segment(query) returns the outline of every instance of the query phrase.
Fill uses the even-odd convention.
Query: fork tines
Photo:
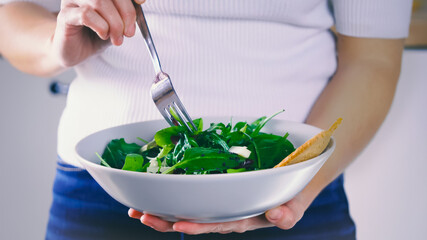
[[[177,125],[184,126],[191,132],[197,128],[189,115],[186,110],[184,106],[178,97],[174,89],[169,77],[165,74],[162,79],[156,79],[152,86],[151,90],[151,94],[154,101],[156,105],[160,112],[166,120],[171,126]]]
[[[183,125],[191,132],[193,132],[193,129],[197,129],[194,123],[185,109],[185,108],[179,99],[175,99],[172,103],[163,109],[164,114],[163,116],[167,119],[169,119],[169,124],[174,125],[178,125],[182,126]],[[191,128],[190,126],[189,124],[191,124]]]

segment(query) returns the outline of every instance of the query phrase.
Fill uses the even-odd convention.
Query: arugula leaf
[[[156,157],[159,160],[163,158],[168,155],[169,152],[174,149],[175,145],[171,144],[164,146]]]
[[[172,174],[175,170],[180,169],[184,170],[186,174],[194,174],[200,172],[218,171],[221,172],[231,168],[235,168],[240,166],[244,164],[244,159],[240,157],[236,154],[225,152],[221,150],[198,147],[199,148],[191,148],[186,150],[184,154],[183,160],[174,165],[169,169],[162,174]]]
[[[191,148],[192,146],[186,134],[183,134],[183,137],[180,138],[178,142],[175,146],[172,153],[171,151],[166,157],[166,163],[168,166],[172,166],[182,160],[185,150]]]
[[[211,123],[209,128],[205,131],[208,132],[210,132],[218,130],[223,131],[226,127],[224,123]]]
[[[100,165],[108,167],[112,168],[111,167],[99,154],[100,153],[95,152],[97,153],[95,153],[97,157],[101,160]]]
[[[150,142],[146,140],[139,137],[136,138],[146,144],[147,144]]]
[[[221,149],[225,151],[227,151],[229,150],[229,146],[227,144],[217,133],[213,132],[207,132],[205,131],[197,135],[196,141],[200,147],[210,148]]]
[[[158,147],[157,143],[153,140],[154,141],[148,142],[143,146],[142,147],[140,151],[143,152],[153,149]]]
[[[137,144],[133,143],[126,143],[124,139],[122,138],[120,139],[115,139],[111,141],[107,145],[102,155],[102,159],[104,159],[107,164],[112,167],[121,169],[123,166],[125,162],[126,155],[132,153],[138,153],[141,148],[141,146]]]
[[[143,168],[143,165],[144,161],[142,155],[132,153],[127,155],[126,154],[125,162],[123,167],[122,170],[134,171],[138,172],[142,172]]]
[[[194,119],[193,122],[196,126],[197,128],[194,134],[197,134],[203,131],[203,119],[201,118],[197,118],[199,119]]]
[[[254,129],[262,123],[262,122],[268,117],[264,116],[262,117],[261,117],[256,120],[250,124],[251,128]]]
[[[188,121],[187,124],[192,130],[194,130],[194,134],[196,134],[202,131],[203,129],[203,122],[201,118],[197,118],[199,119],[194,119],[193,122],[196,127],[196,130]],[[170,107],[172,108],[169,108],[169,112],[173,118],[174,124],[175,125],[179,125],[185,127],[185,126],[184,122],[180,119],[176,110],[174,107]]]
[[[224,138],[225,137],[232,131],[231,123],[230,123],[226,125],[223,123],[211,123],[210,127],[204,132],[214,132],[218,134]],[[219,130],[219,134],[218,132]]]
[[[144,163],[143,167],[142,168],[141,172],[147,172],[147,169],[150,165],[151,164],[149,160],[148,162]]]
[[[254,122],[254,126],[256,126],[256,127],[251,135],[252,136],[253,136],[257,135],[260,131],[265,125],[266,123],[279,114],[285,111],[286,110],[282,110],[278,112],[267,118],[263,118],[262,120],[259,119],[256,121]],[[259,120],[261,121],[257,122]]]

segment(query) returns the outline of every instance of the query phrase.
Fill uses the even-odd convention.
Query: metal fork
[[[156,75],[151,88],[151,95],[154,102],[160,112],[168,123],[172,126],[183,125],[191,132],[197,128],[177,95],[175,91],[169,76],[164,72],[162,70],[160,62],[144,15],[141,5],[134,3],[136,11],[136,20],[144,39],[150,54]],[[193,129],[189,126],[193,126]]]

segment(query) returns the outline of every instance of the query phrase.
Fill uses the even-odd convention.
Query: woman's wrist
[[[10,36],[0,42],[0,50],[3,56],[14,66],[21,71],[34,75],[44,77],[55,75],[63,70],[55,60],[52,55],[51,38],[55,30],[56,24],[56,16],[52,13],[40,6],[30,2],[12,2],[1,7],[0,15],[0,19],[11,24],[0,27],[0,35]]]
[[[62,65],[59,60],[58,57],[57,49],[55,49],[55,46],[53,41],[54,39],[54,34],[56,26],[56,22],[54,23],[50,23],[49,25],[45,25],[46,29],[46,35],[49,36],[45,41],[44,49],[45,49],[44,53],[43,60],[40,64],[41,69],[42,69],[45,76],[53,76],[59,74],[64,71],[68,69],[68,67]]]

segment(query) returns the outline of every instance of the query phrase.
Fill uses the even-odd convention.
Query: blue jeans
[[[343,186],[343,176],[341,175],[323,190],[307,210],[301,220],[290,230],[283,230],[273,227],[250,231],[245,233],[189,235],[177,233],[164,233],[158,232],[142,224],[137,220],[129,218],[127,214],[129,208],[112,199],[96,182],[87,171],[58,161],[57,171],[53,189],[53,200],[46,235],[46,239],[60,240],[64,239],[128,239],[183,240],[210,239],[217,240],[236,240],[241,239],[248,240],[257,239],[274,240],[278,239],[295,240],[318,239],[355,239],[355,226],[349,214],[347,201]]]

